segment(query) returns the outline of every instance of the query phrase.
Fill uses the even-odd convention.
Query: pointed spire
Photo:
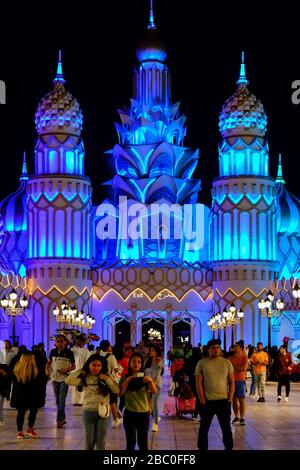
[[[148,30],[156,29],[155,23],[154,22],[153,5],[153,0],[150,0],[150,13],[148,26]]]
[[[240,69],[240,75],[238,80],[237,83],[239,85],[247,86],[249,82],[248,81],[246,77],[245,67],[244,54],[244,50],[242,53]]]
[[[22,174],[21,173],[20,181],[25,181],[23,180],[27,181],[28,179],[27,165],[26,160],[26,152],[24,151],[23,157]]]
[[[283,177],[282,171],[282,167],[281,154],[279,154],[279,158],[278,167],[277,176],[275,182],[276,183],[286,184],[285,183],[285,181]]]
[[[64,77],[63,79],[62,64],[62,57],[61,50],[59,50],[59,55],[57,69],[56,76],[54,80],[54,83],[60,83],[64,84],[65,82]]]

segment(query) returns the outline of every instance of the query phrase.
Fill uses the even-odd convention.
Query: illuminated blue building
[[[129,108],[119,112],[121,121],[116,124],[118,142],[107,154],[114,164],[115,175],[106,184],[112,188],[113,200],[106,199],[100,207],[92,206],[92,190],[89,178],[84,173],[84,147],[81,135],[83,116],[77,100],[66,90],[60,56],[53,88],[39,103],[35,118],[38,136],[35,148],[33,175],[28,176],[24,158],[19,190],[4,199],[0,205],[0,255],[2,296],[13,288],[30,295],[30,307],[17,323],[17,334],[21,343],[32,344],[43,340],[47,345],[57,326],[52,310],[64,299],[96,317],[95,333],[114,342],[127,339],[133,344],[147,337],[148,327],[155,327],[163,333],[165,351],[175,342],[187,338],[193,343],[205,342],[212,336],[206,321],[214,314],[233,302],[245,312],[243,320],[233,331],[235,338],[243,337],[246,343],[266,342],[266,320],[261,318],[257,306],[258,299],[270,288],[276,289],[287,305],[284,315],[273,323],[273,343],[278,344],[284,335],[300,339],[300,322],[291,292],[293,284],[292,276],[299,277],[300,231],[300,201],[286,189],[280,159],[276,181],[269,174],[269,152],[266,137],[267,116],[261,103],[249,90],[243,57],[236,92],[225,103],[221,111],[219,125],[222,138],[219,149],[219,176],[213,181],[211,209],[197,202],[201,182],[193,177],[198,161],[198,152],[185,146],[185,117],[179,113],[179,103],[172,103],[171,76],[166,62],[167,51],[158,34],[151,7],[148,29],[137,48],[138,63],[133,75],[134,93]],[[135,239],[127,230],[134,218],[130,211],[138,205],[140,210],[137,228],[144,235]],[[0,313],[0,338],[10,337],[11,326],[5,315]],[[189,223],[198,243],[192,243],[185,231],[187,222],[185,208],[189,209]],[[102,236],[109,226],[114,228],[115,236]],[[200,225],[194,226],[195,216],[200,216]],[[126,211],[122,204],[126,197]],[[180,229],[181,237],[174,235]],[[157,212],[151,211],[156,203]]]

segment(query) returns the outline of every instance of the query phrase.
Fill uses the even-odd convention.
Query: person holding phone
[[[149,392],[153,394],[157,393],[157,388],[152,378],[144,373],[143,368],[143,356],[135,351],[130,358],[128,365],[128,374],[122,377],[120,384],[120,392],[119,396],[125,395],[125,402],[124,419],[123,423],[126,437],[126,450],[134,450],[137,442],[140,450],[148,450],[148,439],[149,425],[150,405]]]

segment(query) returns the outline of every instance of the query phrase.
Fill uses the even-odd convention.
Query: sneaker
[[[158,424],[161,420],[161,417],[159,415],[158,418]]]
[[[277,402],[280,402],[281,400],[281,396],[278,396],[277,398]]]
[[[17,437],[17,439],[25,439],[25,434],[22,432],[18,432]]]
[[[0,421],[0,429],[4,428],[4,421]]]
[[[154,423],[152,425],[152,432],[158,432],[159,431],[158,426],[158,424]]]
[[[30,429],[27,429],[26,434],[26,435],[30,437],[35,438],[39,437],[34,428]]]
[[[242,425],[245,425],[245,419],[244,418],[240,418],[239,422],[241,426]]]
[[[59,429],[63,428],[64,424],[64,422],[62,421],[58,421],[57,424],[57,428]]]
[[[288,397],[285,397],[285,402],[288,402]]]
[[[266,401],[264,397],[261,397],[261,402],[265,402]]]
[[[240,422],[240,420],[237,416],[232,420],[232,424],[236,424]]]

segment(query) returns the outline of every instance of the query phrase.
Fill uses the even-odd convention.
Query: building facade
[[[161,331],[165,352],[177,342],[188,340],[194,344],[205,342],[213,335],[207,324],[210,317],[233,303],[245,313],[239,325],[221,330],[222,339],[244,338],[245,343],[267,342],[267,321],[258,310],[258,301],[270,289],[284,300],[285,306],[283,314],[272,321],[272,344],[279,344],[284,335],[300,340],[300,316],[291,291],[299,274],[300,234],[300,201],[286,189],[280,158],[276,180],[269,175],[269,151],[266,136],[267,118],[262,103],[249,91],[243,56],[236,92],[225,102],[220,114],[219,174],[213,182],[211,208],[197,202],[201,182],[193,177],[198,161],[198,151],[185,146],[185,117],[180,112],[180,104],[172,102],[172,84],[167,62],[167,49],[161,42],[151,8],[148,30],[137,47],[137,66],[133,74],[134,95],[128,108],[120,111],[120,122],[116,125],[117,143],[108,153],[114,166],[114,177],[107,183],[113,196],[105,200],[99,207],[93,206],[91,182],[84,172],[84,144],[81,137],[83,118],[79,103],[66,89],[60,56],[53,88],[39,103],[35,117],[37,136],[34,157],[34,174],[28,177],[25,156],[18,190],[0,203],[0,296],[8,295],[12,288],[30,298],[30,306],[17,321],[16,332],[20,342],[30,345],[42,341],[50,346],[50,338],[58,326],[52,309],[64,301],[94,316],[96,323],[93,331],[114,343],[127,340],[134,344],[147,337],[150,326]],[[0,339],[10,338],[12,326],[10,319],[0,311]]]

